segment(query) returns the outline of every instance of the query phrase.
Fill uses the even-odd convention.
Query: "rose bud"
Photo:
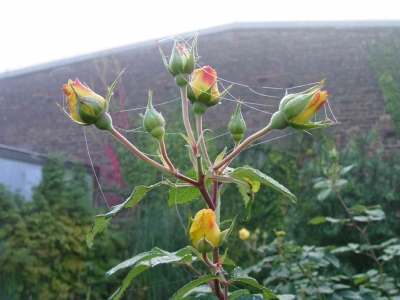
[[[289,126],[297,129],[304,130],[333,125],[333,123],[311,122],[310,120],[327,101],[328,95],[326,91],[321,91],[325,81],[325,78],[317,85],[301,93],[287,95],[280,101],[279,111],[274,114],[271,119],[270,125],[272,129],[283,129]]]
[[[93,124],[98,117],[105,112],[107,108],[106,101],[103,97],[99,95],[94,92],[88,87],[84,85],[77,79],[75,81],[69,80],[67,84],[64,85],[62,89],[65,94],[67,98],[66,100],[69,107],[72,119],[80,123],[87,124]]]
[[[232,116],[228,125],[229,132],[230,132],[233,139],[237,144],[243,139],[244,134],[246,130],[246,125],[241,112],[241,102],[238,102],[237,107],[235,112]]]
[[[239,232],[239,238],[244,241],[246,240],[250,237],[250,233],[246,228],[242,228]]]
[[[217,223],[216,223],[214,211],[211,209],[203,209],[196,214],[189,231],[190,236],[192,245],[196,248],[203,253],[207,252],[211,252],[215,247],[219,247],[221,243],[221,232]]]
[[[147,108],[143,119],[143,124],[145,128],[152,136],[158,140],[162,139],[165,133],[165,124],[166,124],[165,120],[161,114],[155,110],[152,104],[152,91],[149,91]]]
[[[194,50],[195,49],[196,37],[192,43],[191,49],[189,54],[185,46],[175,41],[170,58],[168,62],[160,46],[159,47],[160,52],[165,66],[170,73],[174,76],[176,84],[181,87],[185,87],[189,82],[190,74],[194,71],[196,62]]]
[[[203,115],[208,107],[214,106],[220,102],[223,97],[228,93],[232,86],[228,87],[225,91],[220,94],[218,90],[217,77],[216,71],[209,66],[206,66],[200,69],[196,69],[193,73],[187,93],[189,101],[192,103],[194,112],[199,115]]]

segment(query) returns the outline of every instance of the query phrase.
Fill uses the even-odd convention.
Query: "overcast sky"
[[[356,20],[400,20],[400,0],[304,0],[300,1],[276,0],[234,0],[226,1],[210,0],[194,1],[166,0],[162,1],[146,0],[115,0],[111,1],[73,0],[64,1],[52,0],[2,0],[0,4],[0,73],[8,70],[12,70],[87,53],[142,41],[165,37],[170,35],[199,30],[220,25],[236,22],[297,21]]]

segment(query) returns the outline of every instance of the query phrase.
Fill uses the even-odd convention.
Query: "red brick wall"
[[[400,138],[395,134],[392,122],[386,111],[384,102],[373,73],[367,61],[369,45],[390,34],[389,28],[327,28],[279,29],[239,29],[200,36],[198,42],[201,65],[211,65],[221,78],[252,86],[290,87],[317,81],[326,77],[330,104],[340,124],[332,129],[342,146],[352,135],[366,133],[374,128],[378,129],[379,136],[377,144],[383,146],[389,151],[398,151],[400,147]],[[113,54],[109,57],[93,59],[0,80],[0,143],[40,152],[63,150],[72,159],[76,158],[88,163],[82,127],[75,125],[62,115],[54,102],[61,102],[63,98],[61,87],[70,78],[87,82],[92,89],[99,93],[106,94],[106,83],[110,84],[121,68],[128,67],[123,77],[123,88],[118,88],[113,101],[131,108],[146,106],[148,89],[154,89],[154,103],[159,103],[173,99],[180,94],[172,79],[164,67],[155,44]],[[116,180],[109,154],[105,151],[107,134],[90,128],[95,133],[96,139],[87,131],[93,162],[102,168],[102,182]],[[226,126],[235,105],[232,101],[224,101],[221,105],[212,109],[205,119],[213,129]],[[270,107],[254,106],[273,113],[277,108],[280,99],[259,96],[244,87],[235,86],[231,92],[245,101],[273,105]],[[244,107],[243,112],[250,134],[268,123],[270,115]],[[129,123],[122,113],[113,115],[115,124],[131,128],[141,126],[141,119],[136,117],[134,123]],[[283,96],[283,90],[253,88],[258,92],[279,96]],[[162,43],[166,53],[170,52],[171,43]],[[136,116],[139,111],[132,111],[129,115]],[[107,143],[113,145],[110,138]],[[164,107],[158,109],[165,112]],[[230,84],[223,82],[226,87]]]

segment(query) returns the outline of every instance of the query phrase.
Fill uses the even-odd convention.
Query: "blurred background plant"
[[[260,281],[282,293],[294,293],[301,299],[398,299],[399,295],[399,219],[400,159],[398,155],[384,158],[381,150],[374,151],[369,145],[374,142],[374,133],[355,139],[344,149],[333,151],[335,143],[323,132],[316,132],[312,135],[298,134],[283,146],[259,146],[248,150],[234,165],[252,162],[264,173],[273,172],[277,180],[292,188],[299,200],[297,207],[292,207],[277,194],[266,188],[259,191],[254,203],[251,223],[244,222],[245,212],[236,189],[228,188],[225,195],[230,202],[221,213],[223,217],[239,214],[236,229],[246,227],[252,234],[245,243],[233,234],[230,241],[230,258]],[[94,245],[96,251],[88,251],[84,243],[86,233],[90,230],[92,216],[101,209],[92,207],[82,166],[71,164],[67,172],[61,155],[51,155],[43,172],[43,181],[36,190],[32,202],[25,202],[19,195],[10,193],[2,187],[0,194],[0,242],[1,246],[0,265],[0,291],[3,299],[101,299],[110,295],[120,283],[120,276],[104,279],[104,273],[117,263],[155,246],[172,251],[188,245],[184,235],[175,233],[183,230],[182,222],[186,221],[182,206],[166,210],[164,200],[168,188],[152,190],[146,197],[145,203],[119,216]],[[194,275],[185,269],[160,267],[139,275],[126,293],[126,299],[164,299],[173,294],[176,289],[192,279]],[[116,147],[121,163],[121,172],[124,183],[131,188],[139,181],[144,184],[154,182],[159,175],[148,171],[144,173],[123,147]],[[135,144],[145,147],[155,147],[147,135],[133,135]],[[173,147],[170,157],[177,163],[185,148]],[[177,145],[184,142],[179,136],[167,135],[168,142]],[[370,245],[351,220],[349,212],[357,226],[367,234]],[[113,189],[125,197],[129,195],[129,189]],[[210,141],[208,146],[215,154],[218,144]],[[347,204],[349,214],[343,207],[337,195]],[[372,249],[382,269],[371,255]]]

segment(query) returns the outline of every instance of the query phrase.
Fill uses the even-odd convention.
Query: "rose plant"
[[[330,126],[333,122],[310,122],[312,118],[325,103],[329,94],[322,90],[324,79],[317,85],[301,93],[286,95],[281,101],[278,112],[259,131],[245,138],[246,126],[241,110],[241,101],[237,106],[228,125],[228,129],[235,143],[234,150],[227,155],[226,148],[214,159],[210,159],[204,139],[202,117],[206,112],[221,101],[227,94],[232,86],[219,93],[217,72],[209,66],[195,70],[196,60],[194,53],[196,37],[190,50],[175,41],[169,61],[164,55],[160,46],[160,51],[165,67],[171,74],[180,90],[182,105],[182,117],[186,135],[181,134],[189,146],[189,158],[194,169],[183,172],[175,167],[174,162],[169,159],[164,139],[166,122],[162,115],[152,106],[152,91],[149,92],[148,106],[143,117],[143,127],[159,144],[159,161],[154,160],[135,146],[114,128],[108,109],[111,97],[120,75],[112,84],[105,99],[96,94],[77,80],[68,82],[62,89],[66,95],[70,113],[63,109],[64,113],[74,122],[81,125],[95,125],[98,129],[107,131],[140,159],[165,174],[167,179],[149,186],[138,185],[124,203],[115,206],[107,213],[96,216],[86,240],[89,247],[93,244],[95,236],[105,229],[112,219],[122,211],[133,207],[150,191],[162,185],[170,186],[169,205],[186,204],[199,198],[203,198],[205,208],[196,213],[194,219],[190,218],[187,228],[188,246],[182,249],[171,252],[155,248],[124,261],[107,272],[107,277],[122,269],[131,268],[128,274],[110,299],[120,299],[135,277],[141,273],[160,264],[171,264],[187,267],[197,274],[198,278],[183,287],[173,295],[171,299],[192,299],[196,294],[208,294],[205,299],[291,299],[295,296],[275,294],[247,275],[240,267],[236,267],[231,273],[227,274],[226,265],[235,264],[227,258],[228,248],[221,254],[221,246],[225,243],[229,244],[229,237],[236,219],[220,221],[221,201],[225,189],[228,184],[236,185],[243,199],[246,211],[246,219],[249,220],[252,205],[261,185],[265,185],[284,195],[295,203],[297,198],[285,187],[267,175],[249,166],[230,168],[230,164],[247,146],[274,130],[284,129],[289,126],[301,130]],[[233,292],[230,288],[231,284],[240,282],[252,286],[260,291],[261,295],[250,295],[246,289]],[[194,134],[190,121],[190,104],[196,119],[196,131]],[[195,266],[202,262],[208,270],[205,274]],[[241,237],[245,241],[249,236],[249,232],[242,228]]]

